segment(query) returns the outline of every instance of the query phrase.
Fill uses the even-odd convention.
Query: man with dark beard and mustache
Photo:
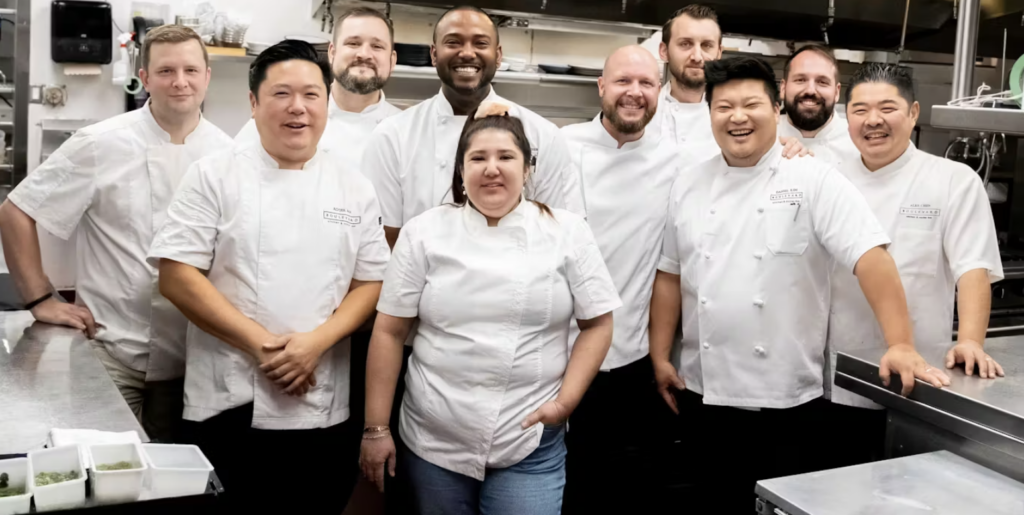
[[[530,111],[498,96],[490,86],[502,56],[497,27],[483,10],[471,6],[460,6],[443,13],[435,26],[431,57],[442,84],[440,93],[382,123],[371,137],[367,147],[364,165],[378,193],[388,240],[393,247],[401,227],[412,218],[429,209],[451,201],[451,187],[457,143],[467,118],[484,100],[510,106],[509,115],[521,119],[532,148],[534,170],[525,192],[526,197],[550,206],[584,214],[577,169],[569,158],[563,138],[553,123]]]
[[[713,136],[709,108],[704,99],[705,84],[704,63],[722,59],[722,33],[716,13],[711,7],[699,4],[690,4],[676,11],[663,27],[659,51],[661,60],[668,63],[669,77],[661,91],[660,100],[662,108],[654,121],[665,137],[676,143],[683,162],[698,163],[719,154],[720,150]],[[799,140],[791,137],[784,137],[779,139],[783,146],[783,155],[788,158],[808,154]]]
[[[391,20],[377,10],[365,7],[355,7],[346,11],[337,18],[334,31],[334,40],[329,47],[329,57],[334,78],[331,88],[327,126],[321,138],[320,148],[326,152],[339,154],[341,162],[366,175],[361,166],[362,154],[369,136],[382,120],[400,113],[400,109],[387,102],[382,89],[389,79],[397,58],[393,49],[394,33]],[[258,142],[260,138],[254,120],[250,120],[236,136],[235,141]]]
[[[658,449],[653,432],[668,427],[672,419],[653,387],[653,366],[648,353],[647,322],[671,187],[681,165],[675,144],[649,124],[659,107],[659,69],[655,57],[647,50],[635,45],[618,49],[608,57],[598,87],[603,111],[591,121],[562,128],[570,147],[571,157],[581,171],[581,183],[587,208],[588,221],[624,305],[615,311],[612,345],[598,373],[570,420],[566,443],[569,452],[563,513],[652,513],[658,499],[656,482],[666,476],[651,469],[663,460],[655,459]],[[646,436],[637,437],[637,424],[644,424]],[[571,342],[579,332],[574,326]]]
[[[841,86],[839,80],[838,64],[832,52],[827,47],[816,44],[808,44],[797,49],[787,60],[780,89],[783,97],[786,116],[781,117],[778,129],[779,135],[796,138],[817,157],[838,169],[846,161],[859,158],[859,153],[849,135],[847,120],[833,112],[839,98]]]

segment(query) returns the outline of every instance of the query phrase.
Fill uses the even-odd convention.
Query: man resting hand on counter
[[[881,377],[888,383],[891,373],[899,373],[906,394],[917,376],[938,387],[949,382],[941,371],[930,367],[914,348],[906,302],[895,264],[884,248],[890,242],[859,192],[831,166],[815,158],[782,159],[776,133],[779,119],[778,92],[772,67],[759,58],[735,57],[706,64],[707,96],[715,138],[723,152],[682,174],[671,191],[661,262],[655,280],[651,311],[650,349],[658,387],[669,406],[694,422],[681,424],[693,449],[688,466],[702,472],[698,505],[715,506],[723,513],[740,513],[752,504],[755,481],[822,469],[823,421],[823,375],[828,315],[829,276],[833,259],[844,273],[856,276],[890,348],[881,363]],[[680,312],[683,318],[681,346],[672,347]]]
[[[308,43],[286,40],[260,53],[249,69],[250,98],[260,142],[240,143],[227,152],[197,162],[187,173],[168,211],[168,221],[155,239],[148,259],[160,265],[160,290],[189,318],[184,418],[192,423],[197,442],[217,470],[232,507],[251,512],[342,513],[357,478],[358,442],[349,437],[349,336],[374,313],[389,256],[376,197],[369,180],[317,149],[327,118],[330,70]]]
[[[904,286],[915,341],[921,344],[942,344],[953,340],[954,299],[959,298],[959,320],[958,343],[948,352],[946,368],[965,362],[968,376],[977,368],[981,378],[1003,376],[1003,369],[983,351],[991,304],[991,283],[1002,279],[1002,268],[993,218],[988,198],[979,176],[966,165],[934,156],[916,148],[910,139],[921,109],[914,98],[912,78],[907,70],[897,66],[872,63],[856,72],[847,91],[847,115],[850,135],[862,158],[845,162],[839,169],[862,194],[892,240],[889,248]],[[833,385],[836,353],[882,343],[883,330],[873,319],[869,303],[850,274],[837,270],[832,275],[832,305],[829,334],[831,399],[834,404],[836,439],[847,441],[834,466],[839,467],[882,458],[885,434],[885,414],[880,406],[863,397]]]
[[[181,420],[187,320],[157,291],[157,268],[146,263],[146,254],[182,176],[194,161],[221,151],[232,142],[228,136],[202,116],[201,109],[211,76],[206,49],[197,33],[181,26],[165,25],[147,32],[143,46],[139,76],[150,97],[146,105],[79,130],[21,183],[0,208],[0,229],[6,261],[20,293],[36,320],[82,329],[92,341],[92,348],[147,434],[153,441],[175,441]],[[42,266],[37,225],[64,241],[76,235],[76,305],[64,303],[51,296],[51,286]]]

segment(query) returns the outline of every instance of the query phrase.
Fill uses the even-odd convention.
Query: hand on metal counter
[[[965,372],[967,376],[972,376],[976,365],[979,373],[979,377],[992,379],[1005,376],[1002,366],[984,351],[983,346],[980,342],[965,339],[960,341],[952,348],[948,352],[946,356],[946,368],[951,369],[960,364],[965,364]]]
[[[36,320],[47,323],[75,328],[83,331],[89,339],[95,338],[96,330],[96,324],[90,311],[87,307],[61,302],[55,298],[51,297],[31,309],[31,313]]]
[[[915,378],[925,381],[937,388],[950,385],[950,379],[942,370],[930,366],[911,344],[897,344],[890,346],[880,362],[879,375],[884,385],[889,386],[892,371],[899,374],[902,384],[902,396],[908,396],[913,389]]]

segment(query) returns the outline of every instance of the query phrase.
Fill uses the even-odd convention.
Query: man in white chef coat
[[[286,40],[262,52],[249,68],[250,96],[261,142],[236,144],[231,150],[197,162],[187,173],[168,211],[168,221],[155,239],[148,259],[160,265],[160,289],[189,319],[184,418],[191,423],[196,441],[217,470],[232,505],[246,512],[342,513],[357,477],[358,443],[349,437],[349,336],[373,314],[390,253],[382,229],[378,204],[371,183],[359,173],[341,166],[317,145],[327,120],[330,68],[307,42]]]
[[[818,44],[809,44],[799,48],[787,59],[780,88],[786,113],[781,119],[778,130],[781,136],[796,138],[818,158],[837,168],[845,162],[859,159],[859,153],[849,135],[847,121],[835,112],[835,107],[840,98],[841,88],[837,61],[829,48]]]
[[[139,76],[150,97],[145,107],[81,129],[24,180],[0,208],[0,228],[6,260],[20,292],[36,320],[83,329],[92,340],[94,350],[150,438],[159,442],[172,440],[181,416],[186,320],[157,290],[157,269],[146,263],[146,256],[155,233],[164,221],[170,199],[190,163],[230,146],[230,138],[203,117],[200,110],[211,76],[205,45],[193,30],[168,24],[146,33]],[[76,258],[76,304],[63,303],[50,295],[51,286],[41,264],[36,225],[64,240],[77,233]]]
[[[372,8],[359,6],[348,9],[337,17],[334,28],[334,39],[329,46],[329,58],[334,79],[331,88],[327,125],[320,142],[320,149],[336,154],[340,161],[354,170],[364,173],[361,167],[362,156],[369,136],[381,121],[402,111],[386,101],[383,90],[395,66],[397,55],[394,50],[394,28],[391,20],[381,12]],[[236,142],[254,142],[259,140],[255,119],[251,119],[234,138]]]
[[[675,145],[656,130],[648,130],[659,104],[659,66],[653,55],[642,47],[636,45],[619,48],[607,58],[598,86],[603,110],[590,122],[562,127],[573,161],[578,164],[590,224],[623,303],[616,313],[612,347],[579,406],[572,415],[567,439],[568,453],[564,513],[581,513],[645,511],[657,504],[650,494],[655,487],[652,481],[665,478],[649,468],[663,460],[653,459],[655,438],[637,439],[636,425],[639,420],[653,429],[671,422],[652,385],[653,377],[648,351],[647,333],[651,292],[662,241],[669,192],[681,164]],[[579,331],[574,325],[571,342]]]
[[[953,340],[954,300],[960,316],[956,344],[947,352],[946,367],[964,362],[968,376],[976,370],[982,379],[1003,376],[1003,368],[983,351],[991,304],[991,283],[1002,279],[1003,275],[994,222],[986,191],[979,176],[968,166],[920,151],[910,140],[921,109],[914,98],[912,77],[904,67],[873,63],[857,71],[848,88],[849,135],[861,153],[857,159],[844,163],[840,170],[863,195],[892,241],[889,247],[905,289],[915,341],[920,345],[945,345]],[[860,396],[833,385],[835,353],[883,344],[881,328],[874,322],[868,301],[849,275],[837,270],[832,277],[832,304],[829,333],[831,398],[835,406],[833,435],[844,444],[834,466],[845,466],[880,458],[885,436],[885,418],[880,406]]]
[[[442,15],[435,26],[431,57],[442,84],[441,91],[435,96],[381,123],[371,137],[364,156],[363,167],[373,182],[380,200],[383,220],[389,243],[393,245],[402,226],[412,218],[429,209],[451,201],[451,184],[457,143],[468,114],[472,112],[485,100],[511,106],[509,114],[521,119],[534,152],[535,166],[526,194],[527,198],[582,214],[584,209],[579,187],[578,171],[569,157],[564,139],[553,123],[530,111],[498,96],[490,86],[502,56],[497,27],[485,12],[475,7],[464,6],[451,9]]]
[[[690,4],[680,9],[664,24],[659,51],[661,60],[668,63],[669,78],[661,89],[659,99],[660,108],[652,122],[652,127],[658,127],[667,140],[676,142],[682,163],[695,163],[716,155],[721,152],[712,133],[708,105],[704,98],[705,89],[704,64],[722,58],[722,33],[715,10],[703,4]],[[787,157],[809,154],[800,141],[795,138],[781,137],[780,142],[784,145],[783,152]]]
[[[755,480],[811,471],[820,468],[824,425],[823,374],[829,303],[829,276],[833,259],[844,274],[855,275],[875,315],[889,350],[881,360],[880,375],[887,384],[893,371],[900,375],[904,393],[909,392],[916,376],[938,387],[949,382],[942,370],[931,368],[915,350],[904,294],[894,262],[884,248],[890,241],[856,189],[832,167],[816,158],[782,159],[777,150],[778,92],[772,67],[757,57],[733,57],[706,65],[707,94],[715,137],[723,152],[682,174],[672,187],[662,255],[652,297],[650,343],[657,384],[667,404],[689,422],[680,438],[692,444],[687,466],[698,470],[706,483],[693,497],[725,514],[750,510]],[[681,312],[683,341],[673,349],[673,339]]]

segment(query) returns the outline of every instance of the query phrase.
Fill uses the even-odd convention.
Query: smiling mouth
[[[735,137],[743,137],[751,135],[755,131],[752,129],[738,129],[736,130],[732,130],[728,131],[728,135]]]
[[[478,74],[481,68],[477,66],[468,66],[464,65],[454,67],[453,69],[457,75],[462,75],[466,76]]]
[[[286,127],[292,130],[300,130],[304,129],[309,126],[308,125],[302,123],[295,122],[291,123],[287,123],[283,125]]]
[[[884,139],[888,137],[888,133],[875,132],[873,133],[869,133],[864,136],[864,139],[868,141],[879,141]]]
[[[504,187],[504,185],[500,183],[494,183],[492,184],[488,184],[482,185],[482,188],[487,189],[495,189]]]

